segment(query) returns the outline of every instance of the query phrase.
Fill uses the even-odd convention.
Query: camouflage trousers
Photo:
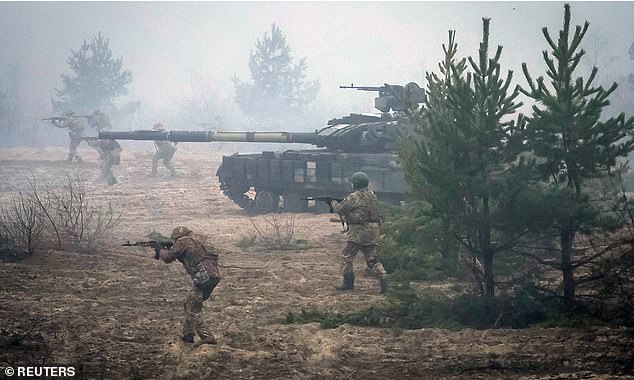
[[[377,245],[363,245],[349,241],[348,241],[343,250],[342,273],[344,275],[349,274],[353,274],[353,260],[357,253],[361,250],[363,253],[368,267],[376,274],[379,279],[387,279],[387,274],[382,264],[376,260],[377,250]]]
[[[82,161],[81,157],[77,154],[77,149],[79,146],[82,140],[80,139],[81,138],[77,139],[71,137],[71,139],[69,149],[68,160],[69,162],[73,160],[74,157],[78,162]]]
[[[111,161],[106,159],[107,160],[102,160],[101,165],[101,175],[105,178],[108,185],[113,185],[117,183],[118,182],[114,175],[112,171],[113,164]]]
[[[212,336],[209,330],[205,326],[203,322],[202,316],[203,302],[209,298],[213,290],[219,281],[215,280],[208,286],[201,288],[193,285],[184,303],[185,317],[183,327],[183,336],[191,335],[192,336],[198,335],[202,339]]]
[[[163,161],[163,165],[169,170],[172,176],[176,176],[176,171],[171,162],[172,155],[165,155],[158,152],[153,156],[152,161],[152,175],[157,175],[158,165],[158,161],[161,160]]]

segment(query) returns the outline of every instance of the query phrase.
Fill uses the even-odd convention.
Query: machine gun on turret
[[[237,204],[244,208],[253,209],[260,214],[280,209],[295,212],[314,210],[325,212],[328,208],[324,202],[313,202],[307,197],[323,194],[338,198],[344,198],[351,190],[349,180],[350,176],[357,171],[363,171],[369,176],[372,189],[381,200],[396,203],[407,199],[407,186],[398,154],[398,146],[415,130],[416,122],[407,112],[415,102],[417,107],[426,98],[423,90],[415,83],[411,82],[405,86],[385,84],[379,87],[340,86],[346,88],[378,92],[375,104],[380,113],[351,114],[329,120],[326,127],[310,132],[268,131],[160,130],[99,131],[99,139],[187,142],[242,142],[246,143],[309,144],[321,149],[292,148],[281,152],[266,151],[259,153],[224,155],[216,173],[223,192]],[[245,192],[253,186],[255,198],[245,200]]]
[[[405,111],[409,109],[416,109],[420,103],[424,102],[426,98],[425,92],[414,82],[410,82],[406,86],[385,84],[382,86],[355,86],[352,84],[349,86],[339,86],[339,88],[346,89],[355,89],[361,91],[366,91],[379,92],[379,97],[375,98],[375,108],[383,112],[396,111]]]

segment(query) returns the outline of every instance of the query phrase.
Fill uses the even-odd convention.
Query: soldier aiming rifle
[[[77,153],[77,149],[81,142],[84,135],[84,127],[79,119],[83,116],[77,116],[74,112],[68,112],[65,117],[53,117],[42,119],[43,120],[50,121],[56,128],[68,128],[70,141],[69,152],[67,161],[72,163],[73,157],[78,163],[82,163],[82,158]]]
[[[159,261],[160,257],[160,253],[161,249],[169,249],[173,246],[174,242],[170,240],[160,241],[161,242],[154,240],[150,240],[148,241],[142,241],[132,242],[128,241],[121,246],[128,246],[126,247],[133,246],[150,247],[155,250],[155,254],[154,259]]]
[[[149,246],[155,249],[155,259],[159,259],[168,264],[178,260],[192,280],[192,287],[185,300],[184,306],[185,316],[183,327],[182,341],[186,343],[194,343],[194,347],[204,344],[215,344],[216,340],[204,323],[202,317],[203,302],[207,300],[220,281],[220,274],[218,266],[218,254],[216,249],[187,227],[179,226],[172,231],[170,240],[155,232],[148,235],[158,238],[150,241],[122,244],[126,246]],[[196,334],[200,338],[195,344],[194,341]],[[167,251],[161,252],[162,248]]]
[[[354,191],[342,201],[332,200],[331,205],[333,211],[344,217],[348,225],[346,244],[342,252],[343,263],[342,267],[343,281],[342,285],[337,287],[337,290],[344,291],[353,290],[355,277],[353,269],[353,259],[359,251],[363,252],[368,268],[374,272],[379,280],[381,294],[387,293],[388,287],[388,276],[383,266],[377,259],[377,246],[379,235],[380,216],[377,197],[369,188],[369,178],[364,172],[356,172],[351,177],[350,181]]]

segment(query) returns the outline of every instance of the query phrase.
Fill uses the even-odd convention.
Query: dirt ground
[[[76,378],[219,379],[634,379],[633,375],[621,372],[619,344],[625,339],[620,330],[596,329],[533,328],[520,330],[464,330],[455,332],[439,329],[401,331],[345,325],[335,329],[322,330],[318,324],[283,324],[286,314],[312,308],[333,311],[354,311],[382,301],[376,279],[363,276],[364,263],[360,257],[354,262],[358,280],[355,292],[339,293],[333,287],[339,283],[339,254],[344,242],[340,224],[330,222],[330,215],[295,214],[295,237],[306,241],[311,248],[292,251],[243,251],[235,245],[252,227],[252,220],[264,226],[271,215],[250,217],[221,194],[215,174],[223,152],[183,145],[173,160],[180,175],[173,180],[162,167],[157,178],[150,178],[150,146],[133,153],[127,148],[115,173],[120,183],[109,188],[99,176],[97,153],[82,145],[80,153],[86,161],[81,164],[66,164],[64,148],[0,150],[0,199],[6,201],[16,186],[27,188],[29,178],[52,184],[64,182],[66,173],[79,175],[94,198],[126,207],[121,222],[103,248],[89,253],[41,251],[18,263],[0,262],[0,366],[68,364],[77,368]],[[219,343],[193,348],[180,341],[183,301],[191,282],[178,262],[167,265],[152,259],[154,252],[147,248],[120,246],[127,240],[144,240],[153,229],[166,235],[180,224],[207,235],[222,252],[220,260],[223,279],[205,306],[204,317]]]

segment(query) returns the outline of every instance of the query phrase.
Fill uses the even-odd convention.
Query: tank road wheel
[[[307,201],[301,199],[300,195],[296,193],[288,193],[284,195],[284,210],[287,212],[305,212],[307,208]]]
[[[269,213],[274,211],[274,204],[272,195],[266,191],[258,191],[255,198],[254,209],[255,213],[260,214]]]

